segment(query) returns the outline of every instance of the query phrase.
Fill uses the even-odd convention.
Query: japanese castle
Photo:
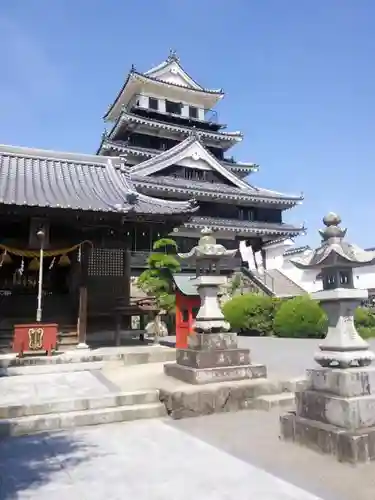
[[[243,247],[233,261],[229,261],[219,270],[229,278],[245,262],[255,260],[245,256],[248,249],[255,255],[266,255],[266,248],[278,241],[297,236],[304,228],[283,223],[282,212],[301,202],[301,196],[291,196],[255,187],[244,179],[258,167],[252,163],[236,162],[227,152],[243,139],[241,132],[230,132],[218,120],[214,107],[224,96],[223,91],[204,88],[183,69],[176,53],[172,51],[165,61],[145,73],[140,73],[133,67],[114,101],[105,115],[109,130],[104,134],[96,154],[84,154],[0,145],[0,221],[2,229],[0,244],[0,348],[9,344],[14,324],[31,322],[35,315],[39,269],[43,275],[43,320],[57,324],[70,335],[69,342],[85,344],[87,331],[109,323],[120,301],[124,308],[131,308],[131,299],[136,298],[131,285],[147,266],[147,260],[154,241],[171,234],[178,244],[180,253],[188,251],[195,245],[203,227],[215,231],[217,239],[229,249]],[[271,282],[266,283],[253,273],[247,279],[267,293],[277,295],[296,295],[302,289],[280,272],[282,283],[271,276]],[[194,272],[191,264],[182,267],[185,274]],[[38,240],[38,234],[43,234],[43,240]],[[39,257],[43,246],[43,260]]]
[[[185,71],[175,51],[171,51],[168,59],[144,73],[140,72],[133,66],[125,82],[103,118],[111,127],[104,132],[97,155],[122,157],[129,168],[132,180],[139,193],[166,200],[181,201],[196,199],[200,208],[190,219],[174,229],[172,235],[182,252],[188,251],[196,244],[201,230],[207,226],[215,231],[219,242],[230,249],[239,247],[239,242],[248,245],[256,252],[276,240],[294,237],[302,232],[304,228],[282,223],[282,212],[301,202],[302,198],[256,187],[244,179],[257,170],[258,166],[250,162],[236,162],[229,152],[231,148],[243,140],[242,132],[229,131],[219,122],[215,107],[225,94],[221,89],[209,89],[202,86]],[[151,226],[148,230],[133,236],[132,252],[150,251],[151,245],[157,235],[151,233],[155,230]],[[232,262],[227,265],[232,270],[237,266]]]

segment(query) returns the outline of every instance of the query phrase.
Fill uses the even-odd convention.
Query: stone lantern
[[[296,393],[296,411],[281,417],[281,433],[283,437],[334,455],[341,461],[357,462],[375,460],[375,369],[370,366],[375,357],[367,342],[362,339],[355,328],[354,319],[354,311],[368,296],[367,290],[354,289],[353,268],[375,264],[375,252],[363,250],[356,246],[345,241],[346,230],[339,227],[341,220],[339,216],[330,212],[323,220],[326,228],[320,231],[322,238],[322,244],[312,255],[291,261],[300,269],[321,269],[323,290],[313,293],[312,297],[320,302],[328,317],[328,333],[314,357],[320,367],[308,370],[306,389]]]
[[[375,252],[363,250],[356,246],[344,241],[346,230],[339,227],[341,220],[339,216],[330,212],[323,220],[326,229],[319,231],[322,237],[322,245],[311,255],[306,258],[292,260],[293,264],[302,269],[320,269],[323,283],[323,290],[312,294],[313,298],[320,301],[321,306],[325,309],[329,322],[328,333],[324,341],[320,346],[320,351],[313,358],[323,367],[332,367],[347,368],[353,366],[368,366],[374,359],[374,355],[369,349],[369,345],[359,335],[354,324],[354,311],[368,296],[368,290],[354,289],[353,276],[353,269],[375,263]]]
[[[176,363],[169,363],[163,366],[166,374],[192,384],[203,384],[213,382],[258,378],[266,376],[266,366],[250,364],[250,349],[238,349],[237,344],[237,334],[229,331],[231,326],[225,320],[219,304],[219,297],[220,287],[226,283],[226,277],[221,275],[219,271],[219,264],[221,259],[234,256],[238,250],[228,250],[222,245],[217,243],[210,229],[206,228],[202,232],[198,245],[186,254],[179,254],[180,259],[194,260],[196,264],[196,277],[192,279],[192,284],[197,287],[201,300],[201,304],[195,320],[194,331],[188,338],[188,349],[177,349]]]

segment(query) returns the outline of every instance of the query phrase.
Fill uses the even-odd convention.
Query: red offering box
[[[25,353],[34,353],[38,351],[45,351],[47,355],[51,355],[52,351],[56,349],[57,343],[58,325],[53,323],[49,324],[45,323],[33,323],[29,324],[24,324],[14,325],[13,348],[13,352],[17,352],[20,357]]]

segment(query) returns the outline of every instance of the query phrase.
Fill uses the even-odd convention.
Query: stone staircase
[[[128,421],[139,419],[162,417],[166,415],[165,407],[159,400],[159,390],[146,390],[125,393],[109,394],[83,398],[75,398],[42,402],[34,404],[0,406],[0,438],[50,431],[57,431],[76,427]]]
[[[305,290],[292,280],[279,270],[277,269],[266,270],[268,276],[272,281],[274,294],[278,297],[294,297],[308,293]]]
[[[256,271],[252,271],[245,267],[242,267],[241,270],[245,276],[251,280],[261,292],[269,296],[284,297],[293,297],[307,293],[304,289],[297,284],[280,271],[276,269],[266,270],[261,274]]]
[[[158,365],[175,358],[175,349],[159,346],[144,347],[102,348],[89,351],[69,351],[53,356],[34,356],[19,358],[13,355],[0,355],[0,434],[0,438],[25,434],[31,434],[47,431],[57,431],[76,427],[134,420],[138,419],[162,417],[166,415],[165,405],[160,402],[159,391],[156,386],[143,387],[130,382],[126,374],[124,386],[120,387],[104,374],[104,368],[127,374],[129,369],[138,368],[142,365]]]

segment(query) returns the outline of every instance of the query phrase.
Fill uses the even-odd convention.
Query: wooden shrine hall
[[[1,228],[0,249],[0,348],[9,345],[14,324],[35,321],[36,314],[41,242],[37,233],[43,228],[43,260],[42,321],[57,323],[61,332],[71,330],[78,344],[90,343],[86,333],[108,324],[109,317],[120,302],[123,307],[130,307],[130,252],[132,235],[136,227],[138,232],[152,224],[161,236],[169,233],[175,227],[188,220],[197,207],[194,201],[165,201],[137,192],[122,158],[59,152],[6,146],[0,146],[0,224]]]

